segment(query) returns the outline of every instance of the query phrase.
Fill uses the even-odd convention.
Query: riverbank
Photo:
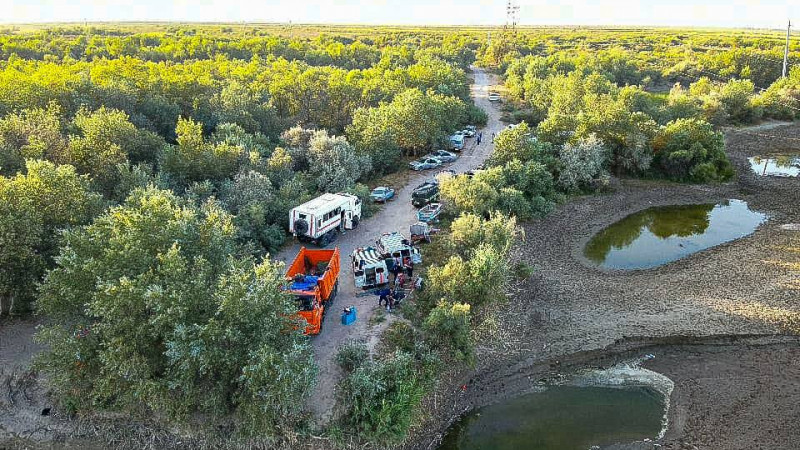
[[[739,174],[733,182],[716,185],[686,185],[654,181],[620,180],[609,194],[578,198],[560,206],[551,216],[525,224],[526,240],[516,248],[516,259],[534,266],[534,275],[512,288],[507,302],[490,311],[482,329],[475,370],[448,374],[423,409],[428,411],[417,433],[406,448],[435,448],[435,443],[450,421],[465,411],[518,394],[537,379],[586,366],[585,354],[593,355],[592,363],[607,365],[617,357],[619,343],[632,342],[630,336],[639,336],[644,342],[657,342],[679,336],[691,343],[716,336],[789,335],[800,333],[800,234],[780,226],[800,222],[800,179],[761,178],[751,172],[747,157],[772,152],[779,142],[782,151],[798,142],[783,137],[797,136],[800,126],[792,125],[769,129],[771,139],[743,130],[727,131],[727,151]],[[706,250],[664,266],[640,271],[609,271],[599,269],[583,257],[583,246],[597,231],[634,212],[660,205],[714,203],[730,199],[745,200],[751,208],[769,214],[770,220],[748,237]],[[668,433],[665,439],[683,443],[706,442],[723,438],[714,428],[738,430],[741,435],[730,438],[750,443],[761,426],[776,420],[774,411],[753,411],[753,431],[737,426],[734,417],[728,417],[725,426],[714,426],[710,416],[690,417],[699,423],[692,428],[672,428],[682,436]],[[717,403],[711,390],[702,408],[690,395],[683,409],[688,414],[728,404],[722,390]],[[790,397],[800,385],[798,378],[782,384],[777,378],[773,386]],[[687,368],[687,376],[702,379],[702,367]],[[738,376],[746,378],[749,368],[744,363]],[[800,426],[789,434],[800,442]],[[795,369],[800,363],[796,359],[787,363]],[[695,437],[694,429],[708,431]],[[735,357],[729,365],[735,373]],[[782,417],[788,417],[793,411],[785,410]],[[673,394],[679,401],[680,388]],[[679,362],[674,370],[682,370]]]

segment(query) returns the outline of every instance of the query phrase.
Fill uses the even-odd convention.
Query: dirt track
[[[362,290],[354,288],[352,271],[349,265],[350,256],[355,248],[373,245],[383,232],[399,231],[407,235],[410,225],[416,222],[416,209],[411,204],[411,194],[414,188],[432,176],[432,170],[413,174],[405,186],[397,191],[396,198],[383,207],[373,216],[361,222],[356,230],[348,231],[329,247],[338,246],[341,251],[340,291],[330,312],[324,320],[321,334],[311,339],[319,371],[318,384],[309,408],[318,422],[325,423],[330,419],[335,401],[335,387],[342,375],[333,358],[339,346],[350,339],[363,339],[372,347],[376,344],[381,332],[394,319],[391,315],[384,322],[376,324],[370,320],[377,311],[377,296],[363,294]],[[471,93],[477,105],[489,113],[489,121],[483,129],[483,139],[481,145],[476,145],[475,139],[468,139],[466,147],[457,161],[447,167],[460,172],[475,168],[483,162],[492,151],[491,134],[499,132],[503,125],[499,120],[500,112],[488,100],[489,87],[499,82],[495,76],[477,68],[474,72],[474,83],[471,87]],[[357,306],[358,319],[353,325],[345,326],[340,323],[339,313],[342,308],[351,305]],[[276,255],[276,259],[290,264],[300,247],[300,243],[286,248]]]
[[[423,429],[443,429],[444,423],[467,409],[522,392],[545,370],[563,371],[566,360],[583,364],[580,354],[593,352],[613,358],[615,344],[636,335],[655,339],[676,336],[699,337],[717,335],[768,335],[800,332],[800,233],[782,229],[779,225],[800,222],[800,179],[759,178],[752,174],[745,158],[779,148],[800,147],[796,141],[733,131],[727,133],[728,151],[739,173],[736,181],[722,185],[690,185],[630,180],[619,181],[613,193],[574,199],[546,218],[525,225],[526,241],[518,246],[516,258],[535,266],[534,276],[512,288],[507,304],[497,306],[492,323],[499,324],[483,331],[484,346],[480,348],[476,370],[451,374],[442,385]],[[629,272],[602,271],[587,263],[581,254],[584,243],[596,232],[628,214],[656,205],[709,203],[732,198],[746,200],[752,208],[769,213],[772,219],[749,237],[713,248],[658,268]],[[723,430],[736,431],[734,418],[708,414],[690,419],[694,426],[681,428],[682,436],[667,435],[682,442],[714,442]],[[700,407],[678,386],[674,395],[684,399],[688,413],[726,407],[733,399],[730,385],[716,397],[711,393],[702,398],[710,406]],[[682,365],[678,357],[670,372],[680,380],[697,378],[700,386],[710,387],[702,381],[702,366]],[[754,402],[755,410],[748,412],[755,422],[773,423],[771,408],[758,409],[758,402]],[[796,393],[800,379],[775,381],[773,392]],[[798,137],[799,125],[759,131],[774,136]],[[736,355],[725,362],[732,372],[727,375],[745,377],[753,365],[744,362],[738,375]],[[757,427],[739,428],[741,442],[753,442]],[[409,444],[411,448],[426,448],[435,436],[422,432],[423,437]],[[800,443],[800,425],[785,435]],[[708,426],[710,420],[728,421],[726,426]],[[800,360],[786,360],[794,371],[800,366]],[[468,386],[467,394],[459,393],[462,383]],[[697,447],[702,448],[754,448],[750,447]]]

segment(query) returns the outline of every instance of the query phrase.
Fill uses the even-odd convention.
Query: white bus
[[[333,240],[340,229],[355,229],[360,221],[362,202],[357,196],[345,193],[326,193],[312,200],[294,208],[290,211],[289,224],[289,229],[295,237],[302,241],[312,241],[321,246],[325,246]]]

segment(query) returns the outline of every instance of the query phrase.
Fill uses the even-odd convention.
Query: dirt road
[[[416,222],[416,209],[411,204],[411,194],[414,188],[433,175],[432,171],[418,173],[411,177],[407,185],[397,191],[395,199],[383,207],[373,216],[361,222],[356,230],[348,231],[329,246],[339,246],[341,253],[340,291],[329,314],[325,317],[320,335],[312,338],[315,357],[320,370],[317,389],[308,406],[318,423],[325,423],[330,419],[335,400],[335,387],[342,375],[333,360],[337,350],[342,343],[352,339],[365,340],[371,347],[376,344],[381,331],[395,319],[391,316],[379,324],[370,325],[370,319],[378,309],[375,295],[366,295],[354,286],[349,260],[354,249],[374,244],[382,232],[399,231],[408,235],[410,225]],[[476,104],[487,112],[489,117],[487,125],[482,129],[483,137],[481,145],[476,145],[475,138],[469,139],[459,159],[447,167],[458,172],[473,169],[482,163],[491,152],[493,147],[491,135],[500,131],[504,125],[500,122],[500,111],[487,98],[491,86],[500,82],[495,76],[475,68],[471,94]],[[347,326],[341,324],[339,314],[341,309],[351,305],[357,307],[358,319],[354,324]],[[284,249],[274,257],[289,264],[298,252],[300,243]]]

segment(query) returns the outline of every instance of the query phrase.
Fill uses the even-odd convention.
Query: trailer
[[[431,235],[439,231],[438,229],[431,227],[428,223],[424,222],[418,222],[411,225],[410,228],[411,242],[414,243],[426,242],[429,243],[431,242]]]
[[[303,318],[308,323],[303,334],[310,335],[320,334],[323,317],[333,301],[338,291],[338,280],[340,269],[340,252],[338,248],[330,249],[308,249],[302,246],[300,251],[288,268],[285,276],[287,283],[285,291],[289,294],[294,296],[298,309],[298,316]]]
[[[442,211],[442,207],[441,203],[431,203],[421,208],[417,213],[417,219],[421,222],[429,223],[438,221],[438,217]]]
[[[400,233],[396,231],[389,233],[384,233],[376,242],[377,249],[380,251],[384,258],[390,258],[397,262],[401,262],[407,257],[411,259],[412,263],[417,264],[422,263],[422,258],[419,249],[413,247],[411,242]]]
[[[372,247],[356,248],[351,256],[351,262],[353,270],[355,286],[359,288],[368,288],[382,285],[389,282],[389,272],[386,260],[378,250]]]
[[[324,247],[336,238],[337,232],[341,230],[353,229],[357,227],[361,218],[362,202],[357,196],[345,193],[327,193],[294,208],[290,211],[289,222],[289,229],[298,240],[312,242]]]

